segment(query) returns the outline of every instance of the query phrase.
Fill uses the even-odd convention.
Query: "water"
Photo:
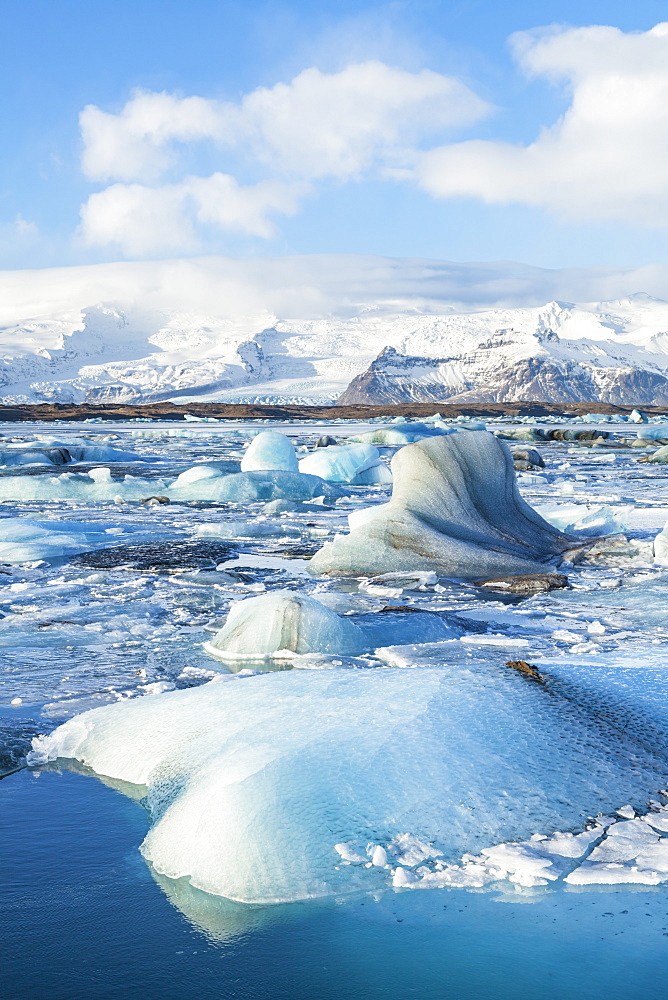
[[[359,1000],[451,1000],[551,1000],[590,995],[621,995],[657,1000],[665,998],[665,952],[668,933],[668,897],[664,891],[572,892],[511,898],[441,889],[418,893],[407,891],[285,907],[251,910],[185,896],[185,914],[174,905],[135,852],[148,824],[142,807],[93,779],[72,774],[45,773],[36,779],[25,771],[1,782],[0,872],[3,886],[3,961],[0,967],[0,991],[11,1000],[135,1000],[183,1000],[187,997],[216,1000]]]
[[[447,581],[394,596],[358,587],[358,581],[314,581],[305,574],[304,557],[345,526],[349,511],[387,499],[389,489],[345,488],[346,499],[331,510],[290,513],[280,522],[298,530],[288,538],[242,539],[236,544],[237,557],[216,570],[135,572],[116,567],[97,572],[68,559],[3,568],[0,578],[0,771],[8,773],[0,783],[0,883],[3,888],[0,994],[14,1000],[183,1000],[187,997],[245,1000],[409,1000],[552,1000],[591,995],[664,1000],[668,894],[665,885],[570,886],[562,880],[529,889],[504,882],[473,889],[392,889],[384,874],[369,880],[373,891],[273,907],[249,907],[227,902],[153,873],[137,850],[150,826],[142,804],[92,776],[65,771],[15,771],[32,737],[93,706],[202,683],[226,669],[202,650],[233,600],[284,587],[323,594],[337,611],[370,612],[391,604],[463,614],[503,640],[523,640],[518,648],[455,643],[446,650],[404,645],[379,657],[312,665],[337,669],[381,669],[386,663],[431,669],[438,664],[503,672],[505,659],[520,656],[538,665],[561,698],[575,689],[623,729],[627,721],[657,756],[665,755],[667,630],[665,622],[667,575],[641,554],[618,565],[580,566],[571,570],[572,589],[523,600],[479,591]],[[598,502],[632,506],[628,534],[641,542],[651,539],[668,517],[668,476],[664,467],[636,464],[639,451],[619,451],[613,464],[594,461],[602,453],[566,444],[538,445],[546,461],[546,480],[522,488],[529,503]],[[44,428],[54,438],[116,434],[112,446],[159,456],[160,463],[122,467],[123,474],[173,476],[203,459],[238,460],[250,432],[268,425],[156,427],[139,424]],[[25,502],[2,502],[0,517],[59,518],[139,529],[141,538],[189,539],[198,523],[262,518],[262,505],[175,504],[149,508],[137,504]],[[344,436],[341,424],[285,427],[297,445],[309,445],[324,432]],[[31,426],[5,425],[0,432],[28,441],[37,431]]]

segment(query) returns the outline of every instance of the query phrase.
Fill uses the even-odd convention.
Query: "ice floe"
[[[520,677],[473,670],[304,670],[267,674],[122,702],[79,715],[36,743],[31,763],[73,757],[103,776],[146,787],[153,825],[141,849],[156,871],[171,878],[186,878],[204,891],[251,903],[273,903],[363,888],[368,881],[368,868],[333,864],[333,845],[354,841],[383,847],[370,858],[383,880],[387,878],[386,846],[410,830],[423,844],[438,843],[445,863],[457,863],[463,854],[530,837],[538,829],[566,830],[583,825],[588,817],[626,801],[638,803],[649,797],[665,772],[665,762],[627,728],[623,735],[591,706],[553,695]],[[530,873],[542,879],[547,866],[533,859]],[[497,868],[513,852],[506,848],[490,860]]]

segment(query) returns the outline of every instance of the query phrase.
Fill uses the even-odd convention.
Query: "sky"
[[[667,263],[668,259],[668,28],[665,4],[555,0],[366,3],[337,0],[262,3],[254,0],[0,0],[0,75],[3,139],[0,166],[0,266],[6,269],[217,254],[245,257],[348,253],[470,261],[510,260],[549,268]]]

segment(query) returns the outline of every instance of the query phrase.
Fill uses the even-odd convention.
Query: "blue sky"
[[[667,14],[662,3],[576,3],[419,2],[370,5],[348,2],[259,3],[218,0],[1,0],[0,72],[3,95],[3,155],[0,162],[0,266],[6,268],[213,253],[245,256],[348,252],[477,261],[503,259],[554,267],[664,262],[668,261],[668,30],[653,29]]]

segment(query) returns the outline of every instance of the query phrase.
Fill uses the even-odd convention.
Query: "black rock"
[[[172,539],[160,541],[122,545],[86,553],[76,557],[74,562],[95,569],[108,569],[117,568],[141,572],[148,571],[170,573],[196,569],[214,570],[218,564],[236,557],[234,547],[221,541],[203,540]]]

